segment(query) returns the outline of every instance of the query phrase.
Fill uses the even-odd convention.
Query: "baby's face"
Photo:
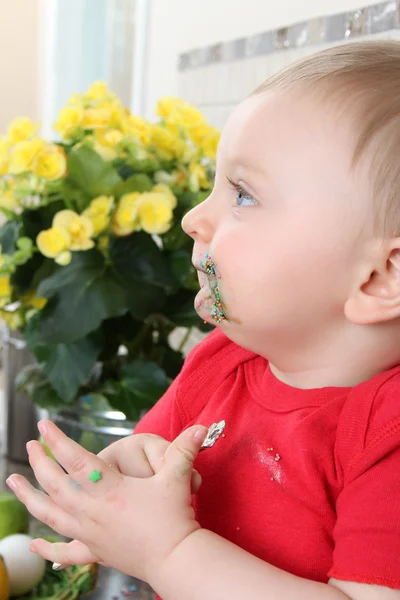
[[[336,116],[333,109],[311,100],[307,94],[288,97],[275,92],[249,97],[234,111],[223,133],[218,152],[215,186],[209,198],[190,212],[183,221],[184,230],[195,239],[193,258],[194,264],[209,273],[198,272],[201,289],[195,301],[200,318],[216,323],[236,342],[267,356],[270,348],[294,342],[307,343],[308,338],[324,335],[325,328],[344,319],[343,309],[353,284],[354,269],[371,238],[373,224],[370,195],[365,178],[350,169],[355,140],[344,120]]]

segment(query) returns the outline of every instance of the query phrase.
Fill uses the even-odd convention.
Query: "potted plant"
[[[86,93],[73,95],[53,126],[60,139],[49,142],[39,136],[37,125],[26,118],[17,118],[10,124],[7,135],[0,140],[0,210],[4,216],[0,232],[0,317],[20,332],[36,361],[21,370],[17,378],[18,389],[26,391],[36,405],[59,413],[83,403],[94,411],[111,407],[133,421],[154,404],[180,370],[183,362],[182,348],[171,348],[170,335],[177,326],[204,328],[192,307],[198,279],[191,263],[191,241],[181,230],[180,221],[185,213],[208,194],[212,185],[218,131],[208,125],[201,112],[181,99],[164,97],[157,105],[157,121],[150,122],[129,112],[103,82],[95,82]]]

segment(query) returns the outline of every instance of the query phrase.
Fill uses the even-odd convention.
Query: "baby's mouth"
[[[226,317],[222,300],[221,299],[219,285],[218,281],[219,277],[217,274],[215,264],[211,257],[207,254],[205,257],[206,261],[204,265],[204,269],[208,277],[209,285],[211,293],[214,299],[211,308],[211,316],[216,323],[220,323],[221,321],[226,320]]]

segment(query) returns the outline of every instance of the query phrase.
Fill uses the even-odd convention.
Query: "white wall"
[[[0,0],[0,77],[1,87],[0,110],[0,136],[4,133],[10,120],[16,116],[23,115],[35,119],[39,119],[40,109],[40,90],[38,84],[38,70],[40,49],[39,40],[39,0]]]
[[[151,115],[158,98],[164,95],[175,95],[180,93],[180,89],[177,65],[178,55],[185,51],[223,41],[253,34],[315,17],[351,10],[374,3],[366,0],[231,0],[150,0],[150,14],[146,92],[146,117]]]

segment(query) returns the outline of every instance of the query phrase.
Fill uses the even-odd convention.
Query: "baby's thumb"
[[[206,427],[200,425],[196,425],[186,430],[177,437],[169,446],[165,455],[165,464],[164,472],[167,476],[180,482],[190,481],[190,477],[193,471],[193,463],[197,456],[203,442],[208,432]]]

